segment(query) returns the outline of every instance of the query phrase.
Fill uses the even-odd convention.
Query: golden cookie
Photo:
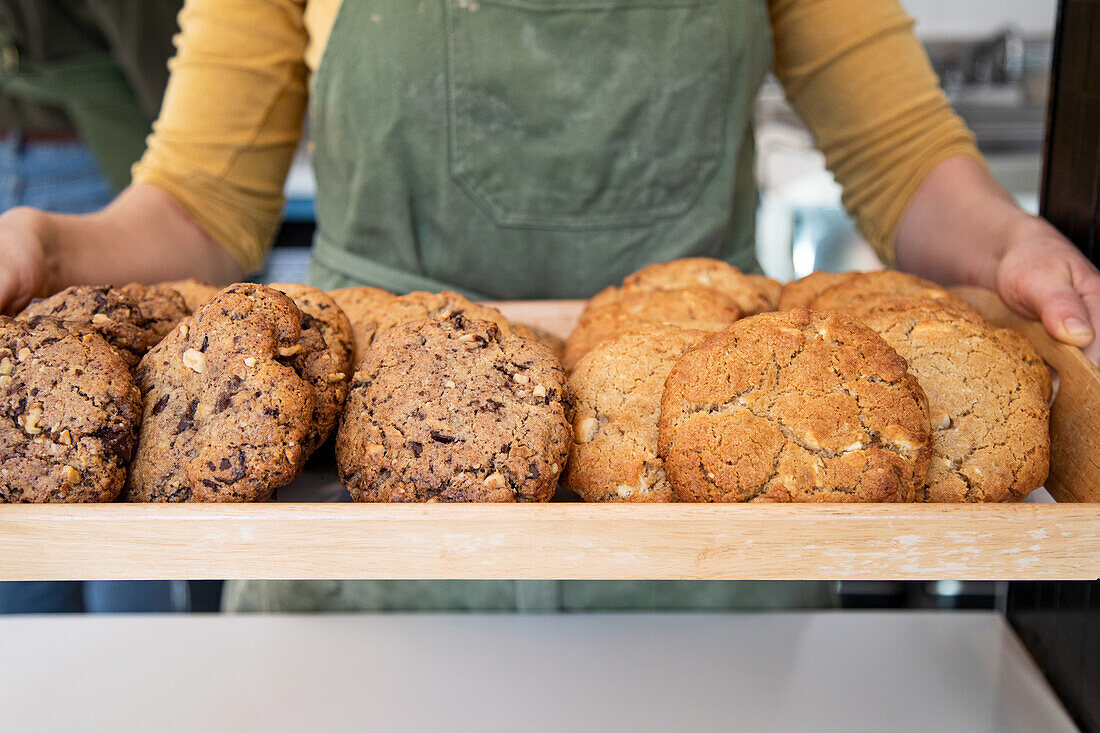
[[[651,326],[603,341],[579,361],[570,377],[570,384],[575,397],[574,438],[563,484],[588,501],[668,502],[673,500],[673,490],[667,479],[657,448],[660,404],[666,378],[673,365],[685,351],[711,334],[705,331],[682,329],[672,326]]]
[[[905,358],[928,397],[935,446],[926,484],[917,490],[918,501],[953,502],[992,502],[1021,500],[1046,480],[1049,457],[1049,373],[1035,369],[1035,361],[1041,363],[1031,346],[998,329],[974,322],[945,309],[929,306],[894,310],[877,310],[864,321]]]
[[[683,501],[740,501],[891,502],[912,501],[925,478],[933,446],[926,397],[902,358],[869,328],[848,317],[799,309],[758,315],[740,321],[685,353],[669,374],[661,406],[659,449],[676,496]]]
[[[586,308],[573,331],[566,340],[563,364],[570,371],[580,358],[602,341],[645,326],[668,324],[688,328],[713,331],[720,330],[741,317],[741,310],[732,299],[714,290],[697,288],[673,290],[637,291],[624,293],[617,300]]]

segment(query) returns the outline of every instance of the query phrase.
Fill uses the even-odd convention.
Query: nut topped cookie
[[[320,337],[313,344],[303,339],[302,314],[285,294],[260,285],[241,283],[222,290],[145,356],[135,374],[143,395],[144,417],[127,488],[127,498],[132,501],[264,501],[274,489],[294,479],[302,467],[306,443],[315,417],[316,391],[312,383],[296,370],[321,343]]]
[[[309,286],[290,283],[274,283],[268,286],[291,297],[302,313],[301,351],[292,357],[294,369],[315,387],[316,401],[310,431],[303,445],[303,452],[307,458],[327,439],[334,429],[345,402],[351,373],[354,342],[351,326],[346,315],[325,292]]]
[[[97,333],[47,316],[37,316],[24,320],[0,319],[0,502],[108,502],[115,499],[125,484],[126,466],[133,450],[141,414],[141,399],[126,363]]]
[[[600,305],[586,307],[574,329],[566,340],[563,364],[570,371],[580,358],[602,341],[645,326],[666,324],[703,330],[720,330],[741,317],[741,310],[732,299],[714,290],[699,288],[628,292],[616,300]]]
[[[151,349],[185,318],[192,313],[182,295],[172,287],[161,284],[147,286],[137,283],[131,283],[119,288],[134,300],[144,319],[144,330],[146,338],[145,350]]]
[[[799,309],[758,315],[742,320],[686,352],[669,373],[661,405],[659,444],[667,475],[678,499],[685,501],[800,501],[891,502],[912,501],[925,480],[932,449],[927,400],[917,381],[907,370],[905,361],[870,329],[848,317]]]
[[[706,331],[682,329],[672,326],[651,326],[602,342],[579,361],[569,379],[575,401],[573,443],[563,484],[588,501],[668,502],[673,500],[673,490],[667,479],[657,447],[660,404],[666,378],[672,367],[685,351],[712,334]]]
[[[1046,480],[1049,455],[1049,375],[1032,368],[1037,357],[1030,345],[1008,338],[997,329],[974,322],[945,309],[927,306],[897,310],[879,310],[868,315],[864,321],[904,357],[927,395],[935,444],[926,483],[917,490],[917,501],[954,502],[992,502],[1021,500]]]
[[[445,318],[407,322],[379,334],[356,370],[337,439],[337,456],[340,478],[355,501],[406,502],[484,502],[549,501],[568,454],[570,439],[568,392],[562,367],[542,343],[515,335],[506,335],[498,324],[457,314]]]
[[[50,316],[66,322],[86,326],[100,334],[119,354],[131,369],[136,366],[156,336],[149,329],[147,320],[132,297],[122,290],[105,286],[74,286],[61,291],[47,298],[31,303],[16,318],[26,321],[37,316]]]

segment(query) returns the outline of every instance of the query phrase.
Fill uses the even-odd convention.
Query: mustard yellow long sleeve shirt
[[[311,74],[319,67],[341,0],[190,0],[180,15],[181,30],[164,103],[143,159],[134,166],[134,180],[160,186],[208,233],[227,248],[249,270],[259,266],[280,222],[284,179],[301,134]],[[911,32],[912,22],[895,0],[768,0],[775,47],[774,70],[784,86],[789,100],[805,121],[843,190],[843,201],[865,235],[887,261],[892,261],[894,233],[907,204],[930,170],[949,157],[965,156],[981,160],[970,132],[950,108],[920,44]]]

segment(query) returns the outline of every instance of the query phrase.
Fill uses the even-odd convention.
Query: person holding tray
[[[775,71],[844,189],[844,203],[886,263],[943,283],[971,283],[997,290],[1014,309],[1042,321],[1052,335],[1100,361],[1100,273],[1047,222],[1022,212],[993,178],[963,123],[951,110],[897,0],[657,0],[430,0],[189,0],[180,16],[181,33],[161,114],[130,186],[100,213],[72,217],[22,208],[0,215],[0,306],[7,312],[71,284],[200,278],[225,284],[259,267],[280,220],[283,184],[307,111],[317,186],[317,230],[309,279],[323,289],[365,284],[396,291],[452,289],[474,298],[583,298],[649,263],[688,256],[718,256],[748,272],[760,271],[753,254],[754,210],[752,103],[767,70]],[[281,607],[492,607],[683,606],[660,587],[643,584],[597,598],[580,584],[524,586],[496,602],[500,586],[484,586],[482,604],[446,594],[402,596],[404,586],[363,585],[360,593],[326,583],[313,602],[278,601]],[[734,607],[747,586],[725,592],[704,583],[687,594],[707,607]]]

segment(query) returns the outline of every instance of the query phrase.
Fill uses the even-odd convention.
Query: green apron
[[[772,56],[770,29],[764,0],[360,0],[342,4],[312,86],[310,126],[317,186],[317,225],[311,281],[326,289],[364,283],[397,291],[454,289],[469,296],[507,299],[587,297],[646,264],[692,255],[720,257],[745,270],[758,271],[753,249],[755,194],[753,171],[752,103]]]
[[[317,233],[310,279],[323,288],[365,283],[397,291],[455,289],[474,297],[531,298],[586,297],[648,263],[692,255],[718,256],[745,270],[758,270],[752,248],[755,199],[751,105],[771,58],[770,29],[763,0],[347,0],[341,7],[313,86],[311,122],[317,182]],[[229,585],[225,606],[232,610],[278,611],[357,610],[577,611],[820,607],[831,602],[827,584],[678,581],[394,581],[254,581]]]

